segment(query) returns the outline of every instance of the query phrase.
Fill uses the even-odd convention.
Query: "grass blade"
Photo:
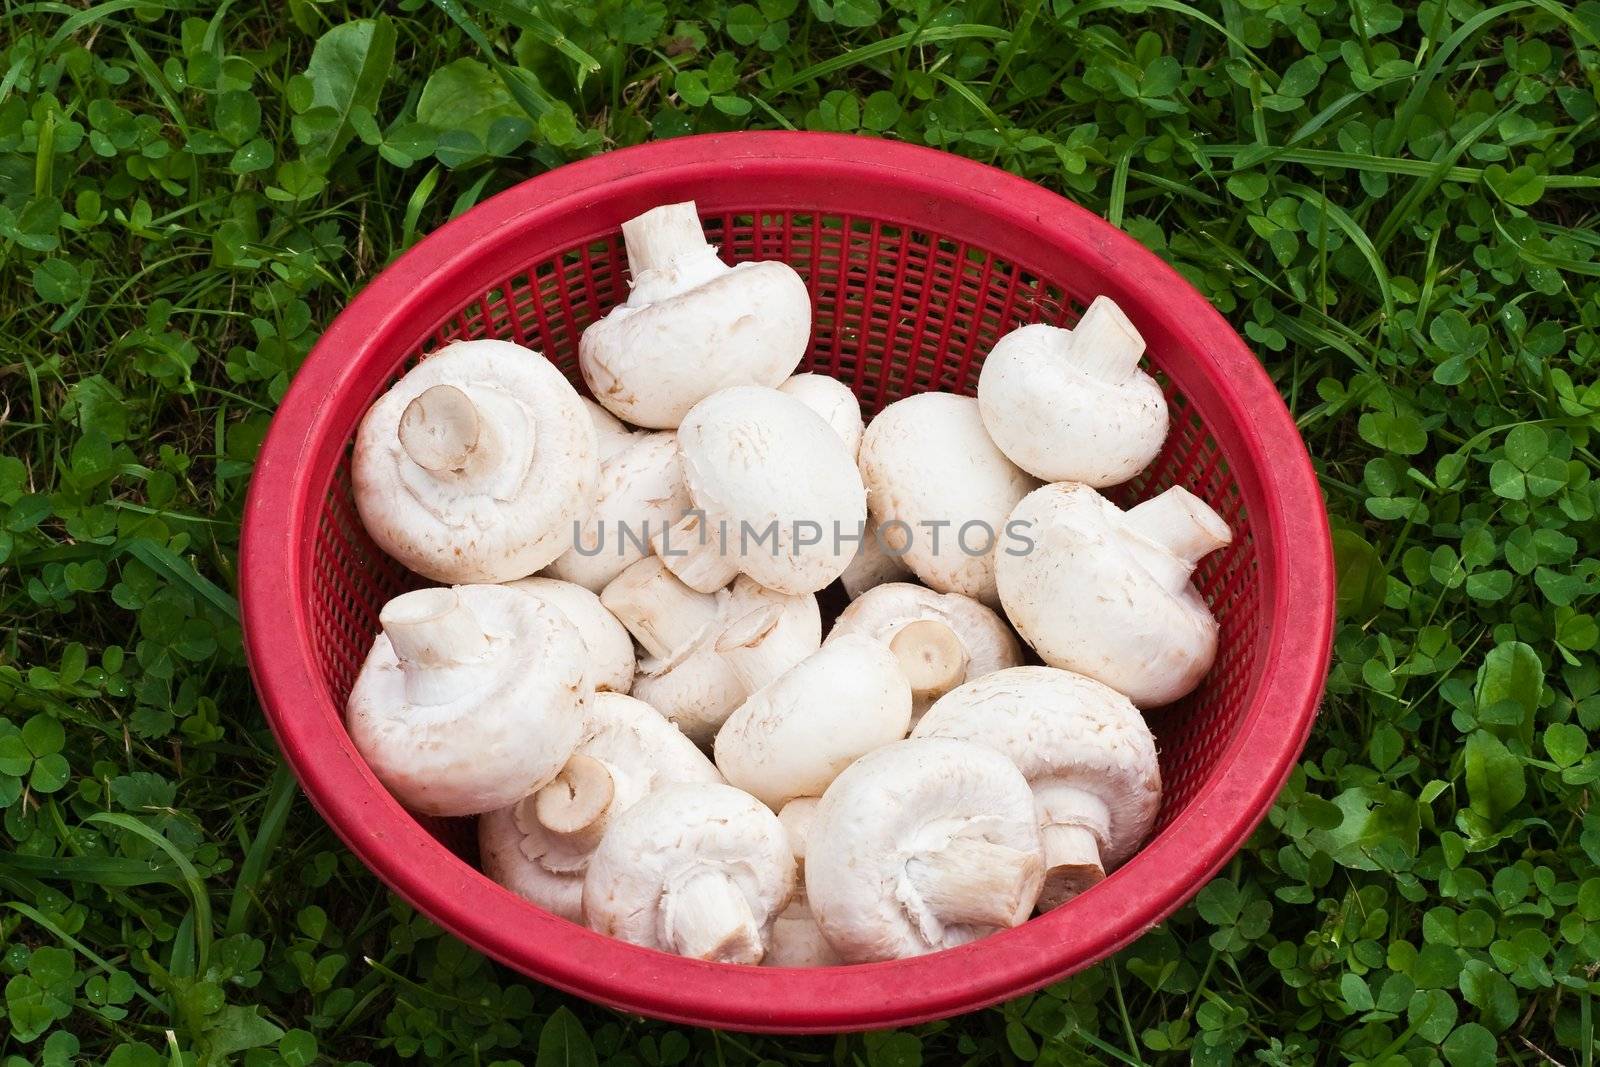
[[[196,973],[204,974],[207,968],[213,935],[211,905],[204,883],[191,863],[171,842],[144,822],[122,813],[99,812],[89,816],[86,821],[115,827],[143,838],[169,856],[182,875],[182,883],[192,901],[193,935],[196,952]]]
[[[529,117],[537,121],[555,106],[554,100],[542,90],[527,72],[519,72],[508,67],[502,62],[488,38],[457,0],[433,0],[434,4],[458,26],[478,48],[486,60],[497,72],[508,91]]]
[[[280,762],[271,779],[267,799],[260,823],[239,871],[224,928],[224,937],[245,932],[248,909],[251,903],[258,900],[256,889],[281,838],[297,792],[297,782],[285,763]]]
[[[154,996],[134,977],[131,971],[113,966],[28,904],[18,901],[11,901],[3,905],[22,915],[52,935],[99,968],[108,975],[121,971],[129,976],[135,993],[155,1010],[165,1013],[169,1010],[166,1005]]]
[[[196,571],[192,565],[163,545],[147,538],[140,538],[127,543],[126,551],[150,568],[175,583],[186,587],[236,622],[240,619],[237,599]]]
[[[466,0],[473,6],[497,17],[512,25],[530,32],[556,49],[575,63],[579,73],[577,83],[580,87],[588,75],[600,71],[601,64],[564,34],[560,29],[543,17],[505,0]]]
[[[1009,38],[1009,31],[997,27],[985,25],[960,24],[946,27],[928,27],[917,31],[901,33],[849,51],[843,54],[807,67],[786,78],[774,81],[771,86],[772,91],[782,93],[809,82],[916,45],[929,45],[967,39],[982,39],[1003,40]]]
[[[54,857],[29,855],[10,852],[0,852],[0,866],[12,872],[24,874],[48,881],[66,881],[121,888],[127,888],[156,884],[183,887],[183,874],[175,868],[152,865],[146,862],[126,857],[74,856]]]

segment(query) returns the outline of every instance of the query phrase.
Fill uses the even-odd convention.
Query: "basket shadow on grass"
[[[781,258],[806,278],[813,302],[813,339],[801,369],[827,374],[853,386],[867,418],[900,397],[933,389],[974,395],[983,356],[1000,336],[1020,325],[1041,322],[1069,327],[1094,293],[1071,292],[1048,277],[1048,268],[1022,266],[932,232],[867,218],[819,214],[725,214],[704,219],[707,235],[728,262]],[[1157,834],[1187,805],[1238,731],[1249,703],[1260,643],[1260,581],[1249,519],[1220,449],[1188,402],[1161,372],[1162,352],[1147,354],[1168,396],[1173,426],[1161,455],[1141,476],[1107,494],[1124,507],[1177,483],[1205,498],[1234,530],[1234,544],[1203,559],[1193,580],[1220,623],[1219,659],[1198,690],[1183,701],[1148,715],[1160,750],[1164,794]],[[626,256],[619,232],[612,231],[530,265],[509,279],[486,279],[483,295],[444,316],[402,356],[385,387],[427,353],[453,341],[482,338],[508,339],[542,352],[586,394],[576,359],[581,331],[626,298]],[[396,594],[427,584],[376,549],[361,526],[351,492],[348,443],[325,498],[312,555],[313,642],[333,704],[343,707],[378,627],[378,609]],[[418,818],[431,834],[468,862],[477,863],[475,820]],[[844,599],[819,594],[827,626]]]

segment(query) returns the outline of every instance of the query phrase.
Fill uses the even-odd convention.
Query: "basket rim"
[[[1022,177],[938,150],[863,136],[785,131],[686,136],[601,154],[523,181],[445,224],[387,266],[336,316],[296,374],[261,446],[245,507],[239,562],[241,611],[247,658],[268,723],[313,806],[369,869],[429,918],[483,953],[552,986],[619,1009],[676,1022],[761,1032],[818,1033],[905,1025],[971,1010],[1036,989],[1120,950],[1179,908],[1240,848],[1274,803],[1309,735],[1327,675],[1335,599],[1331,538],[1317,478],[1293,419],[1266,370],[1209,301],[1155,254],[1099,217]],[[1092,261],[1182,330],[1237,427],[1264,495],[1251,509],[1263,574],[1262,615],[1267,631],[1258,682],[1232,741],[1182,812],[1112,877],[1062,908],[972,945],[907,960],[812,970],[742,967],[689,960],[627,944],[556,918],[496,885],[437,841],[379,785],[355,752],[320,674],[307,611],[306,560],[330,475],[314,459],[345,442],[335,439],[336,397],[356,366],[373,360],[385,329],[424,308],[437,284],[474,263],[477,245],[514,221],[520,228],[583,211],[599,186],[626,181],[647,192],[666,175],[726,175],[745,167],[783,167],[802,181],[845,180],[868,169],[981,214],[1002,215],[1041,234],[1065,254]]]

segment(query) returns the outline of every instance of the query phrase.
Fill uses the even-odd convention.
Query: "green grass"
[[[1043,1062],[1592,1066],[1600,936],[1600,762],[1590,737],[1600,722],[1597,416],[1600,412],[1600,3],[1281,0],[762,0],[761,4],[448,0],[372,3],[0,2],[0,1058],[10,1064],[381,1063],[870,1064]],[[493,967],[387,895],[321,824],[281,766],[244,673],[234,600],[238,517],[256,446],[294,368],[347,297],[419,235],[525,175],[623,143],[745,126],[857,130],[944,147],[1021,173],[1103,213],[1172,262],[1246,334],[1283,390],[1315,455],[1337,533],[1341,620],[1328,698],[1305,758],[1265,826],[1195,903],[1107,964],[1001,1008],[901,1032],[805,1041],[718,1035],[616,1016]]]

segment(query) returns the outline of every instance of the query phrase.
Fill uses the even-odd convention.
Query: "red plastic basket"
[[[260,453],[245,516],[240,577],[248,656],[267,717],[314,806],[376,875],[444,928],[503,963],[560,988],[618,1008],[671,1020],[755,1031],[810,1032],[876,1028],[946,1016],[1027,992],[1088,965],[1132,941],[1187,900],[1237,850],[1268,809],[1304,745],[1325,680],[1334,600],[1330,540],[1316,479],[1291,417],[1256,358],[1208,302],[1151,252],[1100,219],[1026,180],[945,153],[880,140],[808,133],[746,133],[677,139],[602,155],[526,181],[441,228],[381,273],[331,325],[294,380]],[[1158,462],[1119,494],[1123,503],[1177,482],[1204,496],[1233,526],[1235,544],[1203,561],[1195,580],[1221,622],[1221,656],[1198,693],[1154,715],[1166,792],[1157,834],[1133,861],[1063,908],[970,946],[909,960],[819,971],[740,967],[687,960],[614,941],[548,914],[492,883],[471,865],[471,834],[410,816],[375,780],[347,737],[340,713],[388,597],[420,583],[373,547],[351,503],[348,460],[353,433],[370,402],[416,359],[454,338],[505,337],[541,351],[582,387],[575,360],[580,332],[627,293],[619,223],[657,204],[694,199],[727,260],[781,258],[807,278],[815,308],[808,367],[851,383],[869,414],[901,395],[935,389],[972,393],[984,353],[1006,331],[1030,321],[1068,324],[1095,294],[1112,295],[1141,330],[1172,402],[1172,434]]]

